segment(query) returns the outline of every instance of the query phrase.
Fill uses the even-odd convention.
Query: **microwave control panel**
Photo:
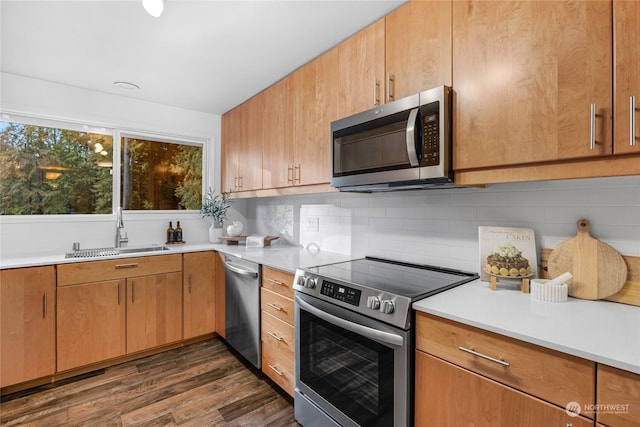
[[[423,138],[424,138],[421,163],[422,166],[428,166],[437,165],[440,163],[439,130],[439,116],[436,112],[432,114],[423,115]]]

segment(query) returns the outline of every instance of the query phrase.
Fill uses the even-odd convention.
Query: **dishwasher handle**
[[[258,277],[258,272],[255,271],[242,268],[234,264],[229,261],[225,261],[225,268],[232,272],[242,275],[249,276],[254,278]]]

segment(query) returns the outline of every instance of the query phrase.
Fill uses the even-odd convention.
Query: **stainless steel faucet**
[[[127,232],[124,232],[124,236],[123,234],[124,224],[122,214],[122,208],[118,206],[117,210],[116,221],[116,226],[115,247],[117,248],[125,246],[128,242]]]

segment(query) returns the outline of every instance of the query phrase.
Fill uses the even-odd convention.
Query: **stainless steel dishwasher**
[[[225,331],[227,343],[257,368],[261,369],[260,315],[261,265],[233,256],[225,255]]]

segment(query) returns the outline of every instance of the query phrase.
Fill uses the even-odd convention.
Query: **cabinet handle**
[[[472,348],[469,349],[461,346],[458,349],[462,351],[484,359],[499,364],[503,366],[508,367],[511,365],[502,358],[497,359],[478,352],[477,352]]]
[[[635,127],[636,126],[635,119],[636,112],[637,110],[635,106],[635,96],[630,96],[630,117],[629,122],[630,126],[630,130],[629,145],[633,147],[636,144]]]
[[[138,265],[138,263],[130,263],[126,264],[119,264],[114,267],[117,269],[121,269],[136,268]]]
[[[287,183],[289,184],[293,184],[294,182],[293,170],[293,166],[292,165],[288,165],[287,176]]]
[[[188,276],[188,291],[190,295],[192,292],[192,276],[190,273]]]
[[[283,376],[283,372],[279,371],[277,368],[270,364],[268,364],[268,367],[276,373],[277,375],[282,376]]]
[[[133,281],[132,284],[132,303],[136,302],[135,301],[135,281]]]
[[[271,332],[267,332],[267,334],[276,340],[280,342],[282,342],[283,338],[278,336],[275,334]]]
[[[297,181],[298,184],[300,184],[301,168],[300,164],[294,166],[294,185]],[[296,172],[297,170],[297,174]]]
[[[278,311],[282,311],[284,310],[280,307],[276,305],[271,303],[267,303],[267,305]]]
[[[379,80],[375,79],[374,78],[373,93],[373,104],[374,106],[378,106],[380,103],[379,93],[379,89],[380,83],[379,85]]]
[[[594,150],[595,149],[596,141],[595,137],[596,129],[596,122],[595,124],[596,116],[596,103],[591,103],[590,106],[590,150]]]
[[[395,77],[388,72],[387,75],[387,82],[386,86],[387,94],[387,101],[391,101],[395,98],[393,94],[392,84],[394,83],[395,79]]]
[[[43,295],[43,318],[46,318],[47,316],[47,295],[46,290]]]
[[[285,284],[283,282],[269,278],[266,280],[270,283],[280,286],[284,286]]]

